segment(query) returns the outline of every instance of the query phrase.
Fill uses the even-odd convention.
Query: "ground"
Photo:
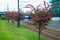
[[[5,22],[4,20],[0,20],[0,40],[38,40],[38,34],[37,33],[30,30],[22,27],[23,26],[18,27],[16,24]],[[41,40],[47,40],[45,37],[41,36]]]

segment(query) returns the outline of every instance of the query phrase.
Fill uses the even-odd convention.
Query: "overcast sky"
[[[17,0],[0,0],[0,11],[7,11],[7,5],[9,9],[9,11],[14,11],[12,10],[17,11]],[[40,4],[43,4],[43,0],[20,0],[20,8],[21,8],[28,4],[31,4],[35,7]],[[49,3],[49,0],[45,0],[45,1]]]

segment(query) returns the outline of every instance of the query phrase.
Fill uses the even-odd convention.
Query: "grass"
[[[0,40],[38,40],[38,34],[30,30],[26,29],[21,26],[19,27],[16,25],[15,24],[6,22],[2,20],[0,20]],[[41,40],[48,40],[43,36],[41,36]]]

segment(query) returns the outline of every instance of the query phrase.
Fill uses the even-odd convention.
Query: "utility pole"
[[[9,6],[7,2],[7,14],[9,11]],[[9,23],[9,19],[8,17],[8,21]]]
[[[19,0],[17,0],[18,8],[18,13],[17,17],[18,15],[17,19],[18,17],[17,24],[19,27],[20,25],[20,18],[19,7]]]
[[[9,6],[7,2],[7,12],[9,12]]]

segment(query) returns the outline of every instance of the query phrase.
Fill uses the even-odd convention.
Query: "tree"
[[[45,11],[40,11],[38,8],[36,11],[35,9],[35,14],[30,15],[34,23],[37,24],[37,28],[39,29],[39,38],[40,38],[41,30],[45,29],[45,26],[48,25],[49,20],[50,22],[51,17],[49,13]],[[40,40],[41,39],[39,39],[39,40]]]
[[[8,12],[4,15],[7,16],[5,18],[9,23],[10,18],[10,14],[9,16],[10,12]]]
[[[7,13],[6,14],[6,19],[11,20],[13,24],[16,20],[17,21],[21,19],[23,15],[20,13],[19,14],[16,12],[9,12]]]
[[[39,28],[39,40],[40,40],[40,35],[42,30],[46,28],[44,27],[49,24],[47,23],[51,20],[51,16],[48,11],[48,6],[47,8],[45,4],[45,9],[44,7],[42,10],[37,7],[40,7],[40,3],[35,9],[33,5],[30,4],[26,6],[26,8],[32,8],[32,11],[35,12],[28,15],[32,18],[32,19],[35,24],[36,25],[37,25],[38,30]],[[45,3],[45,1],[43,2]]]
[[[50,4],[51,2],[51,9],[53,9],[53,13],[52,16],[55,17],[60,17],[60,0],[51,0]],[[50,13],[51,13],[51,12],[50,11]]]

